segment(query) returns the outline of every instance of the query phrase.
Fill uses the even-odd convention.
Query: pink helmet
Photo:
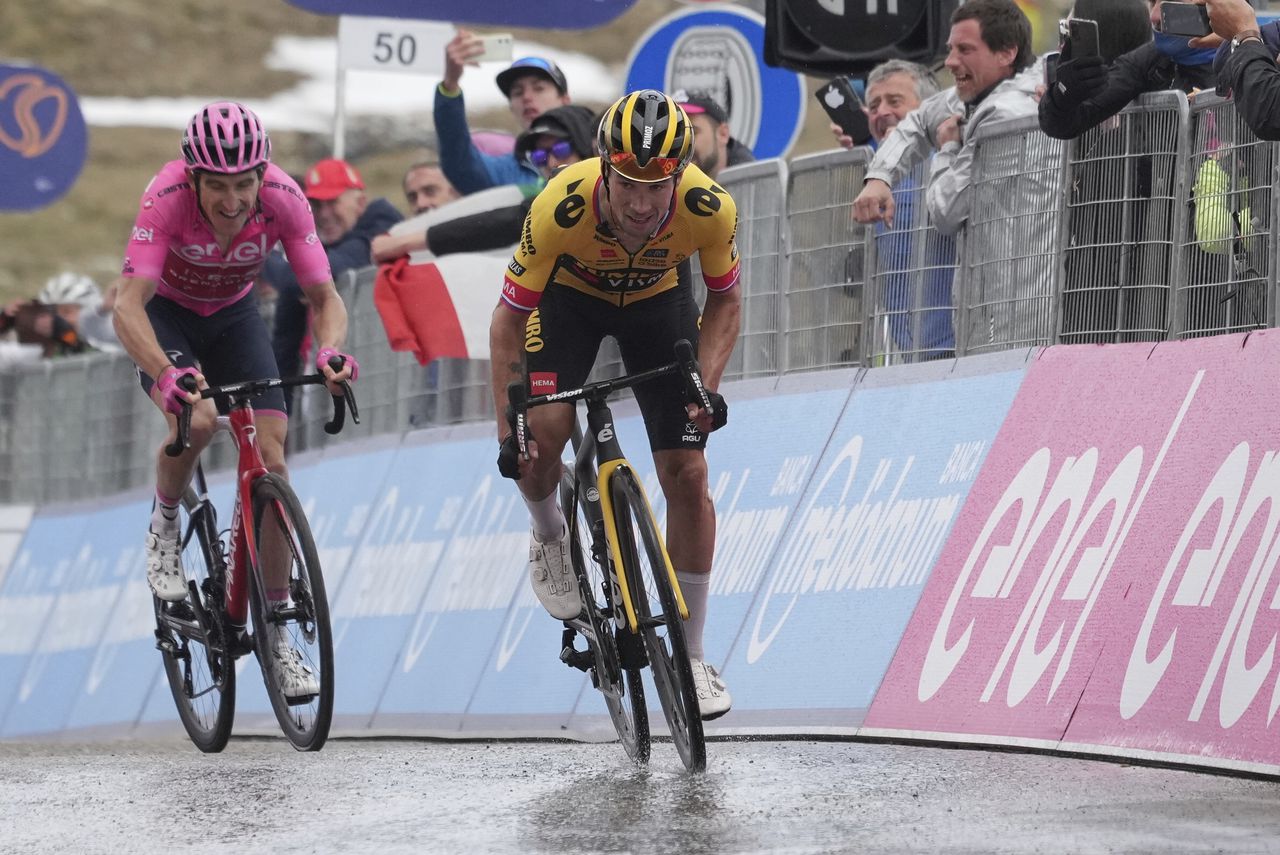
[[[186,163],[193,169],[224,174],[234,174],[251,170],[267,163],[270,158],[270,140],[257,114],[237,102],[222,101],[209,104],[192,117],[182,138],[181,150]]]

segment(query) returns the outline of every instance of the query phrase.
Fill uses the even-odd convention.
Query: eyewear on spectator
[[[552,155],[559,160],[563,160],[570,156],[573,151],[571,142],[567,140],[559,140],[549,147],[531,149],[526,156],[529,162],[536,167],[545,166]]]

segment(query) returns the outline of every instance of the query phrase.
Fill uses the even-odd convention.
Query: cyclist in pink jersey
[[[357,377],[358,364],[340,351],[347,332],[347,312],[336,290],[308,203],[295,182],[270,162],[270,140],[257,115],[237,102],[215,102],[201,109],[190,121],[181,142],[182,159],[167,163],[146,187],[128,246],[113,320],[121,342],[138,367],[142,386],[166,417],[173,435],[183,402],[193,405],[189,449],[176,458],[158,451],[156,498],[146,542],[148,580],[156,596],[169,602],[185,599],[187,588],[180,560],[178,504],[193,474],[197,458],[212,438],[217,412],[213,403],[185,391],[178,382],[185,374],[215,384],[278,376],[269,338],[252,286],[271,250],[279,240],[314,310],[315,336],[320,346],[316,367],[327,376],[331,393],[340,394],[339,382]],[[254,399],[258,437],[268,470],[285,475],[284,445],[287,424],[282,394],[276,388]],[[345,359],[342,371],[335,373],[327,363],[334,354]],[[268,591],[268,596],[284,600],[288,591]]]

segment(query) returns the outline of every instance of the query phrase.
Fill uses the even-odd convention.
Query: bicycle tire
[[[331,629],[326,594],[319,559],[309,525],[295,493],[284,478],[273,473],[256,479],[251,492],[254,547],[258,552],[250,561],[250,607],[254,628],[254,646],[273,711],[287,739],[300,751],[315,751],[322,748],[329,734],[333,703],[333,657]],[[300,698],[286,697],[271,657],[265,654],[270,630],[284,632],[307,669],[318,678],[318,693]],[[279,554],[289,559],[288,583],[289,597],[284,607],[269,609],[264,581],[258,576],[273,556],[263,553],[274,544],[288,544]]]
[[[619,740],[628,756],[637,764],[647,764],[651,754],[651,739],[644,688],[639,666],[624,667],[615,634],[613,617],[615,613],[609,581],[584,544],[583,532],[591,532],[591,521],[584,505],[575,499],[576,483],[573,474],[566,470],[561,481],[561,507],[565,509],[576,508],[576,527],[573,519],[569,521],[571,559],[584,603],[588,604],[585,614],[595,641],[588,639],[595,661],[594,684],[602,695]]]
[[[157,624],[157,639],[162,648],[165,675],[181,721],[190,739],[204,753],[217,753],[225,748],[233,727],[236,688],[234,654],[229,651],[229,630],[223,607],[225,570],[214,510],[211,505],[199,503],[193,490],[188,490],[183,502],[187,517],[182,562],[189,578],[195,580],[208,630],[208,636],[198,630],[194,609],[189,599],[172,605],[153,597]],[[178,621],[166,621],[166,614],[195,629],[188,631],[177,629]]]
[[[610,489],[622,558],[627,581],[653,679],[672,739],[685,766],[690,772],[702,772],[706,765],[705,740],[687,647],[674,589],[671,585],[666,553],[650,507],[641,486],[630,469],[621,466],[610,479]]]

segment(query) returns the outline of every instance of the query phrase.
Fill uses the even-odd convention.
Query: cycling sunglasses
[[[535,148],[530,150],[527,155],[528,160],[536,167],[542,167],[547,164],[550,156],[554,156],[559,160],[563,160],[569,156],[573,150],[571,142],[567,140],[561,140],[546,148]]]

